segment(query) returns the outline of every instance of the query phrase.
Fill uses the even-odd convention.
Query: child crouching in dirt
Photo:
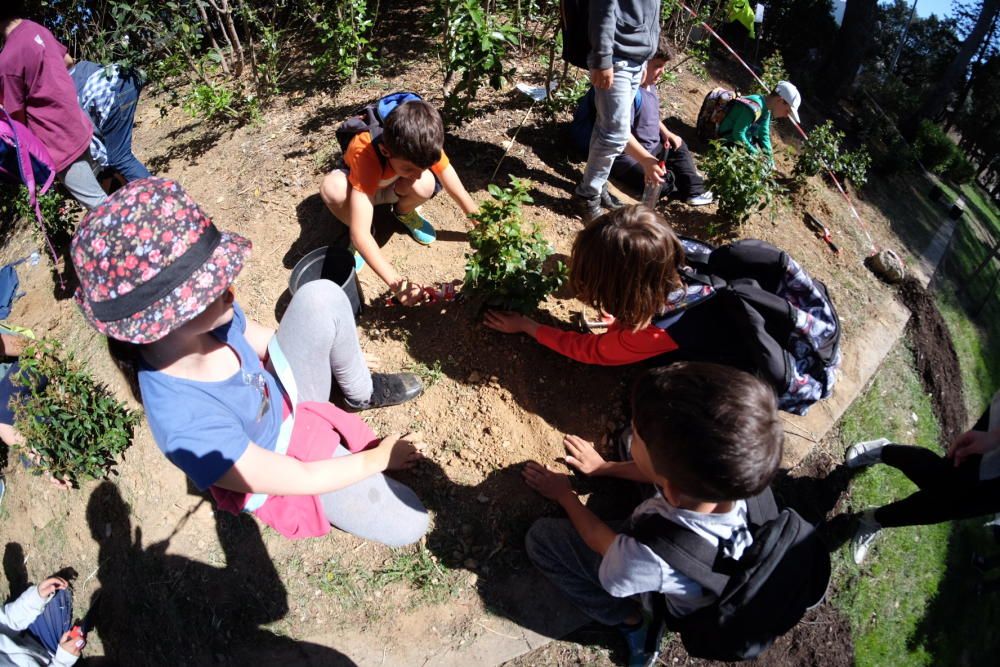
[[[648,599],[637,597],[651,592],[665,595],[668,615],[679,618],[712,604],[718,598],[680,571],[683,564],[664,561],[649,545],[648,531],[663,519],[697,535],[727,557],[738,561],[754,540],[749,528],[747,499],[766,491],[782,455],[783,431],[773,392],[767,385],[745,372],[714,364],[680,363],[645,373],[633,389],[630,449],[623,463],[606,462],[590,444],[575,436],[566,436],[567,462],[584,474],[619,477],[655,487],[655,494],[637,507],[626,522],[605,523],[581,502],[571,487],[569,476],[530,461],[523,472],[526,484],[564,508],[568,518],[539,518],[525,536],[528,556],[544,575],[592,619],[616,628],[626,637],[630,665],[654,665],[662,631],[650,618]]]
[[[436,238],[436,233],[430,222],[420,213],[419,206],[437,194],[442,187],[468,216],[478,210],[443,150],[444,128],[440,115],[431,105],[412,94],[398,93],[379,101],[399,96],[400,103],[387,111],[381,134],[373,137],[371,130],[357,132],[344,149],[343,167],[330,172],[321,182],[320,195],[330,211],[349,228],[351,243],[355,253],[355,267],[358,271],[367,263],[389,287],[393,295],[403,305],[416,305],[424,299],[424,289],[398,272],[382,254],[372,232],[374,206],[384,204],[392,205],[395,216],[406,228],[416,242],[429,246]]]
[[[174,181],[152,178],[130,182],[84,219],[72,240],[72,259],[81,284],[75,299],[89,322],[109,339],[119,365],[134,375],[155,441],[170,461],[183,470],[200,489],[210,488],[220,508],[233,512],[250,511],[280,533],[293,538],[324,535],[333,527],[395,547],[418,541],[429,525],[426,511],[412,490],[382,472],[410,468],[420,459],[421,442],[412,434],[378,439],[362,420],[328,403],[335,382],[350,408],[357,410],[403,403],[422,393],[422,386],[414,374],[370,374],[364,363],[348,298],[339,287],[326,279],[308,283],[296,292],[276,332],[251,321],[235,301],[232,286],[250,253],[251,242],[233,233],[219,232],[207,215]]]
[[[82,634],[76,635],[71,633],[72,614],[72,598],[67,581],[59,577],[50,577],[39,584],[29,588],[15,600],[5,605],[0,611],[0,656],[2,664],[21,667],[50,665],[68,667],[76,663],[87,642]]]
[[[554,327],[542,325],[526,316],[511,312],[489,311],[485,318],[486,325],[504,333],[525,333],[551,349],[579,362],[609,366],[635,363],[675,351],[679,347],[666,326],[654,324],[654,318],[670,304],[681,304],[686,296],[680,271],[686,257],[681,242],[666,221],[657,213],[643,206],[626,206],[594,219],[575,239],[570,261],[570,282],[579,300],[615,317],[606,332],[598,335],[561,330]]]

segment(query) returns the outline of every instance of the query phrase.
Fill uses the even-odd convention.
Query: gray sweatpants
[[[98,166],[91,156],[88,150],[69,166],[57,174],[58,179],[75,199],[88,210],[92,210],[104,202],[107,196],[97,179],[95,174],[98,170]]]
[[[329,280],[318,280],[304,285],[296,292],[283,317],[277,332],[278,342],[290,365],[301,401],[328,401],[334,379],[346,397],[354,401],[366,401],[372,394],[372,378],[363,358],[349,301],[340,287]],[[380,473],[369,477],[343,489],[325,494],[321,498],[326,517],[333,526],[362,538],[397,547],[418,541],[428,529],[429,518],[426,510],[414,492],[407,486]],[[335,456],[351,455],[345,447],[338,446]]]

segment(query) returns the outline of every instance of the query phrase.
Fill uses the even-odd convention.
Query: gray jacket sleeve
[[[591,47],[588,57],[588,64],[591,69],[607,69],[612,67],[615,42],[618,4],[617,0],[589,0],[589,39]]]

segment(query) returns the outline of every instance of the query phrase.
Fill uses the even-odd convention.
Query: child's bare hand
[[[574,468],[584,474],[589,475],[599,472],[605,466],[606,462],[591,443],[575,435],[565,435],[563,444],[567,452],[566,462]]]
[[[606,90],[611,88],[614,78],[614,68],[608,68],[606,69],[590,69],[590,77],[592,85],[596,88]]]
[[[61,589],[68,589],[69,585],[67,581],[60,577],[50,577],[41,582],[37,587],[39,595],[45,600],[57,591]]]
[[[992,432],[968,431],[954,438],[947,449],[947,456],[953,459],[955,466],[959,465],[969,456],[986,453],[1000,446],[1000,438]]]
[[[422,286],[414,283],[407,283],[405,286],[394,294],[395,297],[402,306],[411,306],[418,305],[423,302],[425,298],[424,289]]]
[[[533,461],[529,461],[524,468],[522,475],[527,485],[545,498],[556,501],[563,497],[574,494],[568,475],[555,472]]]
[[[484,317],[484,324],[489,327],[500,332],[509,334],[526,333],[533,336],[539,325],[533,320],[521,314],[508,311],[501,311],[489,310]]]
[[[411,468],[423,457],[422,452],[426,447],[419,434],[408,433],[403,435],[394,434],[386,437],[379,443],[378,448],[386,458],[385,470],[402,470]]]
[[[86,640],[81,637],[77,638],[72,636],[70,631],[66,631],[60,638],[58,646],[68,653],[76,657],[80,656],[86,644]]]

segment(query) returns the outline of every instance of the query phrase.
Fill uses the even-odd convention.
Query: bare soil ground
[[[384,288],[369,269],[359,279],[370,304],[358,326],[363,345],[387,370],[410,369],[422,374],[429,389],[414,403],[362,415],[378,433],[419,429],[430,444],[427,463],[405,477],[434,514],[426,547],[394,551],[336,532],[325,538],[291,543],[246,517],[220,515],[159,452],[143,424],[111,483],[90,483],[65,493],[15,467],[8,471],[8,492],[0,510],[9,592],[72,565],[79,610],[95,603],[97,625],[87,652],[125,664],[245,664],[245,656],[261,650],[260,665],[293,658],[323,664],[349,664],[332,647],[355,643],[359,637],[385,660],[404,643],[429,659],[442,647],[458,648],[491,631],[490,614],[517,617],[510,601],[511,581],[530,571],[520,543],[531,520],[555,510],[521,484],[519,466],[530,459],[552,462],[562,454],[561,437],[566,431],[597,440],[620,419],[620,403],[633,370],[590,367],[566,361],[523,337],[502,336],[481,327],[472,304],[403,309],[378,305]],[[141,101],[135,137],[136,152],[157,174],[178,179],[219,225],[252,238],[255,252],[237,284],[238,297],[251,318],[274,327],[287,303],[288,271],[307,251],[340,239],[344,228],[321,206],[318,181],[337,155],[333,128],[355,108],[391,90],[411,89],[440,104],[437,68],[415,60],[424,46],[400,40],[387,44],[381,76],[335,90],[312,80],[267,111],[261,122],[237,128],[189,118],[176,108],[161,117],[153,97]],[[484,199],[487,182],[505,183],[509,174],[530,180],[535,203],[525,211],[564,258],[581,223],[567,216],[568,195],[582,167],[564,155],[563,128],[533,109],[518,134],[530,103],[514,91],[486,92],[476,101],[476,115],[465,124],[449,123],[446,150],[474,198]],[[664,206],[664,214],[682,233],[717,241],[739,237],[760,237],[784,248],[827,284],[841,314],[845,338],[858,333],[887,289],[860,264],[868,246],[837,193],[817,179],[788,200],[737,228],[716,217],[713,207]],[[102,340],[86,326],[70,300],[61,297],[45,263],[19,270],[29,295],[17,303],[11,320],[63,341],[124,399],[128,393],[107,357]],[[425,249],[399,233],[388,239],[383,252],[416,282],[461,280],[466,250],[464,220],[455,204],[442,195],[424,206],[440,233],[437,243]],[[827,608],[782,643],[783,664],[839,664],[851,653],[843,619]],[[669,125],[693,143],[693,124],[702,96],[713,86],[737,83],[733,69],[723,68],[708,82],[682,71],[677,82],[661,92]],[[855,200],[878,245],[899,245],[884,213],[860,197]],[[580,306],[565,289],[543,304],[543,318],[567,326]],[[831,227],[843,252],[836,256],[802,224],[807,209]],[[6,262],[37,248],[31,232],[22,224],[0,253]],[[791,174],[791,128],[777,128],[778,172]],[[524,61],[514,79],[538,84],[543,76],[540,63]],[[559,645],[552,656],[534,664],[575,664]],[[412,20],[416,12],[403,9],[395,20]]]

